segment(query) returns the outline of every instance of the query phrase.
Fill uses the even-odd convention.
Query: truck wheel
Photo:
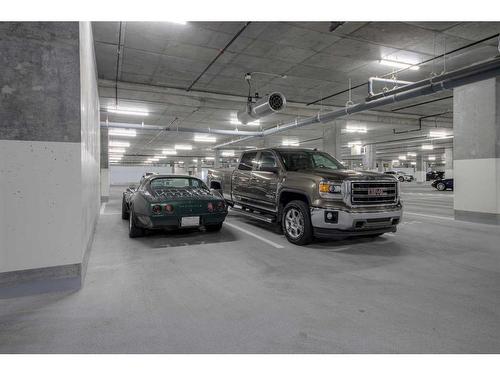
[[[122,197],[122,210],[121,215],[123,220],[128,220],[130,215],[129,211],[127,210],[127,206],[125,201],[125,197]]]
[[[130,210],[129,215],[129,236],[130,238],[134,238],[144,236],[144,229],[142,228],[137,227],[135,223],[135,215],[134,215],[132,210]]]
[[[305,245],[311,242],[313,238],[313,231],[309,211],[309,207],[304,201],[295,200],[288,203],[283,211],[282,224],[283,231],[288,241],[294,244],[301,245]]]
[[[206,231],[211,232],[216,232],[221,230],[223,225],[222,221],[221,223],[218,224],[206,225],[205,226]]]
[[[444,191],[446,189],[446,185],[443,183],[441,182],[436,185],[437,190],[442,191]]]

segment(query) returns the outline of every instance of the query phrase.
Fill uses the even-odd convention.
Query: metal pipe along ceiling
[[[358,104],[342,109],[324,113],[319,113],[312,117],[294,121],[268,129],[263,131],[261,135],[265,136],[317,123],[326,123],[338,118],[393,103],[431,94],[445,90],[452,89],[470,83],[494,77],[500,74],[500,56],[495,58],[441,75],[432,79],[428,79],[411,84],[404,87],[389,91],[381,98]],[[222,147],[249,139],[245,137],[214,146],[216,149]]]

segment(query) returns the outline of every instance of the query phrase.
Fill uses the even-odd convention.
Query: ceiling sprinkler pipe
[[[255,103],[247,103],[246,109],[239,111],[237,115],[239,122],[243,124],[247,124],[254,121],[277,112],[284,110],[286,106],[286,99],[280,92],[274,92],[260,99]]]
[[[263,135],[265,136],[316,123],[324,123],[332,121],[338,118],[397,102],[418,97],[427,95],[461,86],[466,84],[491,78],[500,75],[500,56],[495,58],[464,68],[442,75],[442,76],[417,82],[404,87],[395,89],[379,95],[384,95],[380,98],[333,111],[324,113],[319,113],[315,116],[295,121],[269,129],[263,131]],[[226,145],[236,143],[249,138],[237,139],[224,144]],[[219,144],[213,147],[218,148]],[[428,82],[424,85],[422,82]]]
[[[374,77],[370,77],[368,83],[368,92],[370,96],[374,96],[375,95],[373,91],[373,83],[376,82],[391,83],[396,85],[394,88],[397,88],[398,83],[404,86],[414,83],[414,82],[398,80],[397,79],[393,79]]]

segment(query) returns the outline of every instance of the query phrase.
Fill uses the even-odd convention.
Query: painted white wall
[[[488,158],[484,159],[454,160],[454,209],[458,210],[499,214],[500,212],[500,158]]]
[[[80,92],[81,98],[80,102],[81,114],[81,189],[81,215],[82,219],[81,228],[81,261],[92,239],[99,213],[100,205],[100,145],[99,98],[97,84],[97,73],[91,24],[87,22],[79,22],[80,76]]]
[[[162,174],[171,174],[171,166],[122,166],[110,165],[109,172],[110,170],[110,185],[122,185],[137,184],[140,180],[143,175],[147,172],[154,172]]]
[[[0,140],[0,191],[2,208],[0,212],[0,272],[19,270],[77,263],[81,262],[82,249],[81,230],[82,223],[81,170],[81,143],[20,141],[14,140]]]

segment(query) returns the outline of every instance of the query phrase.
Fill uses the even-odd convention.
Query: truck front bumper
[[[334,207],[330,208],[319,208],[315,207],[311,208],[311,219],[315,237],[345,237],[363,235],[372,235],[390,232],[395,232],[397,226],[402,219],[402,206],[398,205],[394,207],[384,208],[371,208],[367,209],[355,208],[351,210],[347,209]]]

